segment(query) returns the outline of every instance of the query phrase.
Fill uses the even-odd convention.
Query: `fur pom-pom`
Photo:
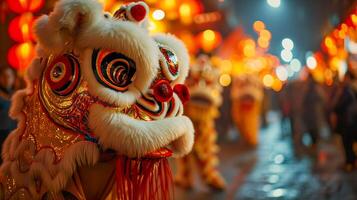
[[[128,17],[131,21],[137,22],[139,23],[143,21],[147,18],[149,11],[148,5],[146,3],[142,2],[134,2],[136,3],[131,3],[128,5],[126,13]]]

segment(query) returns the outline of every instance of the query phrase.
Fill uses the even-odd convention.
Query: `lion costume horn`
[[[169,156],[182,156],[190,152],[193,144],[193,125],[189,118],[183,115],[183,103],[189,99],[188,89],[183,83],[188,73],[189,58],[183,43],[171,35],[164,34],[151,37],[145,27],[149,7],[143,2],[131,3],[120,8],[113,17],[103,12],[101,4],[94,0],[59,0],[51,14],[40,17],[34,27],[38,42],[37,55],[28,70],[27,88],[16,93],[13,99],[10,115],[18,121],[18,127],[9,135],[3,146],[3,164],[0,169],[4,176],[0,185],[0,199],[10,199],[22,196],[26,199],[56,199],[60,198],[91,199],[168,199],[172,197],[171,182],[171,173],[167,160]]]

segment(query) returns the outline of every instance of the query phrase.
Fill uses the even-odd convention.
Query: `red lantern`
[[[35,49],[34,45],[30,42],[26,42],[28,43],[23,43],[16,45],[13,46],[9,49],[7,57],[8,57],[8,62],[13,68],[18,70],[22,70],[26,69],[29,64],[30,64],[32,59],[35,55]]]
[[[10,22],[8,30],[8,33],[11,39],[17,42],[21,42],[19,43],[25,42],[30,40],[34,40],[34,36],[32,30],[32,26],[34,22],[34,18],[32,14],[30,13],[25,13],[21,15],[17,17],[16,17]]]
[[[7,0],[7,2],[9,9],[16,13],[33,12],[35,12],[42,8],[44,4],[44,0]]]

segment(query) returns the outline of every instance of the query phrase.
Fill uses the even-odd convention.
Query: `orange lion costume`
[[[252,74],[242,74],[234,77],[231,91],[232,107],[232,117],[234,122],[240,133],[248,144],[251,146],[256,146],[258,143],[258,137],[260,125],[260,118],[262,102],[264,93],[263,92],[263,88],[258,77]]]
[[[187,76],[189,58],[183,43],[171,35],[159,35],[151,37],[145,27],[149,7],[143,2],[131,3],[122,7],[112,16],[103,12],[102,7],[96,0],[59,0],[51,14],[40,17],[37,21],[34,28],[38,41],[38,52],[28,71],[27,88],[16,93],[13,99],[10,115],[18,121],[18,127],[9,135],[4,144],[2,155],[4,162],[1,167],[0,199],[121,199],[172,199],[172,178],[167,159],[171,155],[182,156],[190,152],[194,141],[193,136],[194,130],[191,120],[183,115],[183,103],[189,99],[188,89],[182,84]]]
[[[222,102],[221,92],[222,88],[218,83],[220,73],[219,73],[218,69],[213,68],[208,56],[200,55],[197,59],[196,63],[191,68],[189,77],[186,82],[190,89],[191,99],[185,106],[185,113],[193,122],[196,134],[193,150],[189,155],[178,159],[178,171],[176,175],[176,182],[181,186],[187,188],[191,188],[193,183],[193,164],[196,163],[201,176],[204,182],[213,189],[221,190],[225,188],[225,182],[220,173],[216,168],[218,163],[218,156],[217,158],[218,147],[216,143],[217,135],[215,128],[215,120],[219,114],[219,107]]]

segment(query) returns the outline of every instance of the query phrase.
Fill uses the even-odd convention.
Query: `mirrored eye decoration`
[[[161,60],[160,65],[161,67],[165,77],[170,81],[172,81],[176,79],[178,77],[179,73],[178,74],[179,69],[178,60],[176,54],[168,48],[160,44],[159,43],[159,48],[165,60],[163,63]]]
[[[121,92],[125,92],[133,81],[136,70],[135,62],[131,59],[122,54],[117,52],[98,49],[94,49],[92,55],[92,67],[95,77],[99,83],[108,88]]]
[[[65,96],[70,94],[77,86],[79,82],[80,76],[80,70],[79,63],[77,58],[70,54],[64,54],[55,58],[47,67],[45,73],[45,77],[48,84],[54,93],[58,95]]]

